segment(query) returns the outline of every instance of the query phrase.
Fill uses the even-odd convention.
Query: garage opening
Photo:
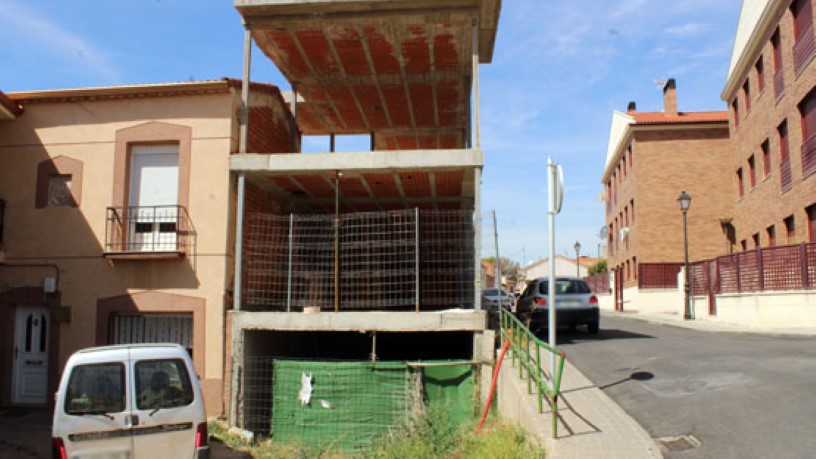
[[[471,419],[477,408],[478,367],[473,358],[473,332],[423,332],[395,333],[246,331],[244,335],[244,354],[233,364],[238,418],[236,424],[259,435],[283,442],[296,441],[319,447],[331,443],[349,451],[360,451],[370,447],[383,434],[433,405],[442,406],[455,422],[464,423]]]

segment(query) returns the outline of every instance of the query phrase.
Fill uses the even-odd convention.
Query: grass
[[[304,445],[282,444],[267,440],[253,444],[239,435],[230,433],[222,422],[209,422],[209,433],[231,448],[248,452],[254,459],[313,459],[467,459],[543,459],[543,451],[529,439],[521,428],[491,417],[480,434],[475,434],[475,423],[460,427],[451,422],[445,410],[430,408],[421,416],[407,425],[383,437],[378,445],[370,451],[353,454],[329,448],[317,448]]]

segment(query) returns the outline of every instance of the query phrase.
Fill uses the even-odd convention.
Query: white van
[[[208,434],[205,408],[198,380],[190,357],[184,348],[176,344],[135,344],[98,347],[77,351],[68,359],[55,399],[52,433],[53,457],[63,459],[120,458],[148,459],[209,458]]]

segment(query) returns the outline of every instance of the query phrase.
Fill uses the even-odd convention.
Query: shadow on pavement
[[[557,329],[556,338],[557,345],[570,344],[603,340],[636,339],[653,339],[654,336],[642,334],[616,329],[601,329],[598,335],[594,335],[587,333],[583,326],[573,331],[566,329]],[[548,339],[548,329],[542,329],[535,332],[536,337],[537,337],[546,343]]]

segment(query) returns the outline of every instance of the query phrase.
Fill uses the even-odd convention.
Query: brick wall
[[[777,245],[802,242],[808,239],[805,208],[816,202],[816,173],[803,178],[801,147],[802,143],[801,117],[797,105],[816,85],[816,64],[812,61],[797,73],[794,68],[793,55],[794,36],[791,12],[785,8],[778,23],[761,32],[761,49],[756,49],[750,57],[747,73],[739,75],[736,92],[725,95],[729,104],[738,96],[741,109],[739,124],[735,124],[732,112],[730,121],[733,154],[730,166],[732,176],[736,177],[736,170],[740,167],[747,169],[748,159],[753,153],[757,166],[758,176],[757,185],[751,188],[749,175],[744,173],[745,193],[742,199],[738,199],[735,178],[731,179],[732,187],[731,199],[735,201],[734,223],[737,241],[746,240],[749,249],[753,248],[752,235],[759,233],[762,247],[768,246],[767,228],[774,224]],[[791,186],[790,191],[782,192],[780,176],[780,146],[776,128],[787,119],[789,152],[791,175]],[[784,91],[777,99],[773,84],[773,52],[770,39],[776,28],[778,24],[780,33],[784,82]],[[771,168],[769,176],[764,177],[761,144],[769,139]],[[763,58],[765,78],[764,91],[758,91],[758,81],[754,66],[761,54]],[[787,240],[783,219],[794,215],[795,233],[793,239]],[[742,86],[747,77],[751,90],[751,104],[749,112],[744,110],[745,104]]]
[[[697,260],[724,254],[725,240],[720,224],[720,218],[731,216],[734,199],[730,184],[730,147],[727,129],[724,124],[719,128],[701,128],[693,125],[680,129],[675,125],[664,128],[635,128],[632,143],[632,164],[627,166],[626,176],[617,185],[617,202],[613,199],[611,209],[607,214],[607,226],[624,212],[623,221],[616,226],[614,235],[616,248],[609,260],[610,269],[619,269],[628,287],[636,284],[637,264],[675,262],[684,261],[682,215],[676,201],[682,190],[692,196],[691,208],[688,214],[690,260]],[[626,241],[621,241],[619,228],[626,226],[626,208],[629,212],[629,233]],[[635,204],[634,217],[631,207],[632,200]],[[629,264],[628,277],[626,266],[627,260]]]

